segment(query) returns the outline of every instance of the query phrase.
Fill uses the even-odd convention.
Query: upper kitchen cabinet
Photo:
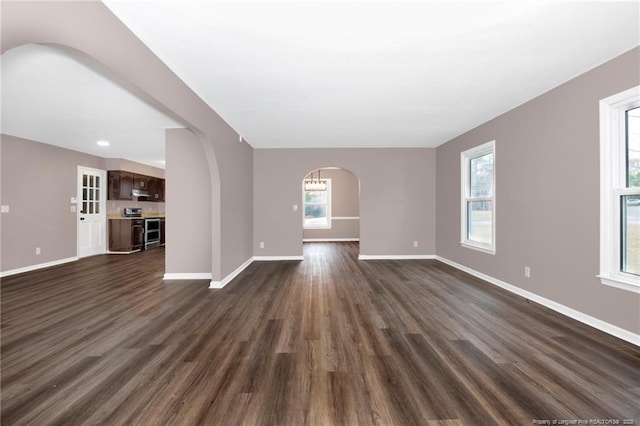
[[[165,180],[158,178],[118,170],[114,171],[108,171],[109,190],[108,195],[108,200],[134,200],[134,189],[137,197],[137,201],[164,202],[165,198],[164,196]]]
[[[157,178],[153,177],[148,177],[146,185],[146,192],[150,195],[147,197],[139,197],[138,200],[141,201],[145,201],[160,202],[164,201],[164,179]]]
[[[159,182],[158,192],[159,194],[159,202],[165,202],[165,179],[160,179]]]
[[[132,192],[134,183],[134,174],[129,172],[121,171],[108,171],[108,181],[109,183],[108,200],[133,200]]]
[[[139,190],[148,191],[149,181],[151,179],[155,179],[144,175],[135,174],[134,179],[133,188]]]
[[[165,180],[158,178],[154,178],[154,182],[150,184],[149,192],[153,198],[152,201],[160,202],[164,202],[165,200],[164,194],[165,190]]]

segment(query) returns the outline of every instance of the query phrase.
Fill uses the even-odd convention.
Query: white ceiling
[[[634,1],[619,3],[582,1],[560,2],[468,2],[446,1],[407,2],[215,1],[149,1],[105,0],[106,5],[163,61],[255,148],[290,147],[434,147],[640,44],[640,2]],[[25,46],[2,54],[2,132],[105,157],[124,158],[161,167],[164,156],[164,129],[180,125],[140,101],[95,68],[63,52],[43,46]],[[105,149],[94,144],[99,139],[107,139],[112,145]]]
[[[5,52],[1,58],[1,100],[2,110],[1,129],[2,133],[33,140],[107,158],[123,158],[164,169],[165,156],[164,129],[182,126],[149,106],[105,76],[99,69],[79,60],[62,50],[39,45],[27,45]],[[99,140],[105,140],[110,143],[110,147],[100,147],[95,143]]]
[[[639,2],[547,1],[426,1],[420,2],[390,1],[367,2],[323,1],[150,1],[104,0],[107,6],[183,80],[255,148],[288,147],[348,147],[437,146],[640,44]]]

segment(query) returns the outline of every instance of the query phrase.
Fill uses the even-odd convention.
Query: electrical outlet
[[[529,266],[525,266],[524,274],[526,278],[530,278],[531,276],[531,270]]]
[[[10,209],[9,205],[2,205],[0,208],[0,212],[3,213],[9,213]]]
[[[293,204],[293,211],[297,211],[298,210],[298,206],[297,204]]]
[[[261,249],[264,249],[265,248],[265,244],[264,242],[260,242],[259,245]]]
[[[413,241],[413,247],[416,248],[418,247],[418,241]]]
[[[77,208],[75,204],[71,204],[73,205],[70,205],[70,212],[75,213],[77,210]]]
[[[40,255],[41,253],[41,249],[40,247],[36,247],[35,252],[36,255]]]

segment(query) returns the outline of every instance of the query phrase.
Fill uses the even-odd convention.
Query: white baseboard
[[[304,260],[304,256],[254,256],[253,259],[255,261],[283,261],[296,260],[300,260],[300,261]]]
[[[298,260],[304,260],[304,256],[254,256],[246,261],[235,270],[220,281],[214,280],[213,281],[211,273],[165,273],[163,280],[202,280],[206,279],[210,280],[209,288],[214,289],[219,289],[224,287],[252,263],[255,261],[275,261]]]
[[[209,287],[211,289],[219,289],[224,287],[230,282],[253,262],[255,258],[251,257],[246,261],[235,270],[226,277],[220,281],[211,280]]]
[[[309,238],[307,239],[303,239],[303,242],[359,242],[359,238]]]
[[[369,255],[361,254],[358,256],[358,260],[415,260],[432,259],[436,259],[436,255]]]
[[[204,280],[206,279],[211,280],[213,274],[209,273],[165,273],[163,279],[166,280]]]
[[[4,271],[0,272],[0,277],[5,277],[26,272],[34,271],[40,269],[67,263],[73,262],[79,260],[79,257],[76,256],[57,260],[29,266],[18,268],[12,270]]]
[[[137,250],[129,251],[108,251],[104,254],[124,255],[127,255],[139,252],[142,250],[140,249]]]
[[[472,269],[442,257],[436,255],[436,259],[455,268],[468,273],[489,283],[537,303],[557,312],[597,329],[640,347],[640,335],[633,333],[614,325],[601,320],[556,302],[510,284]]]

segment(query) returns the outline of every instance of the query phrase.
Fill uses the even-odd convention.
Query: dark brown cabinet
[[[139,197],[138,201],[145,201],[160,202],[164,201],[164,179],[157,178],[153,177],[148,177],[146,185],[147,185],[146,191],[148,192],[149,196],[147,197]]]
[[[147,181],[147,190],[149,194],[148,200],[146,201],[157,201],[158,196],[157,191],[157,183],[158,179],[153,177],[149,177]]]
[[[134,177],[133,189],[144,190],[148,190],[148,182],[151,178],[147,176],[135,174]]]
[[[161,202],[165,202],[165,181],[164,179],[160,179],[158,185],[158,192],[159,196],[158,201]]]
[[[117,171],[108,171],[108,181],[109,185],[108,198],[110,200],[132,200],[133,198],[132,192],[134,181],[134,174],[129,172]]]
[[[165,181],[164,179],[115,170],[117,171],[108,171],[109,190],[108,195],[108,200],[134,200],[133,189],[144,191],[150,195],[137,197],[137,201],[164,202],[166,197],[164,195]]]
[[[142,249],[144,242],[144,219],[109,219],[109,250],[113,252],[129,252]]]
[[[165,245],[165,219],[163,218],[161,218],[160,223],[160,243],[161,245]]]

